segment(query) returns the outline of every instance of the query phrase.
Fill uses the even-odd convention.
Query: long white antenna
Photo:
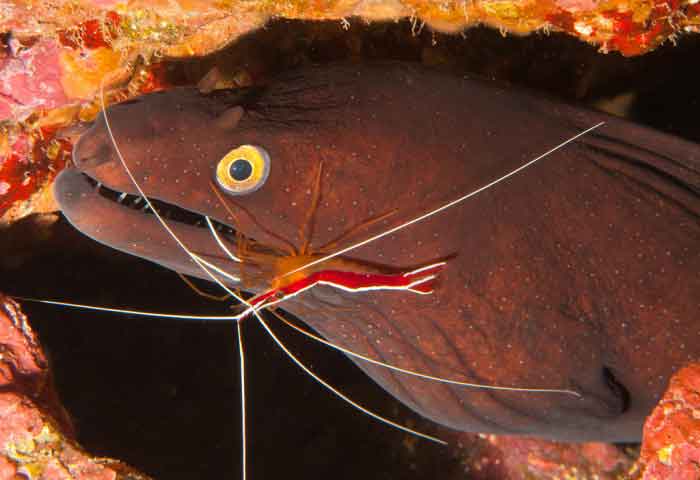
[[[392,370],[417,377],[442,383],[472,388],[495,390],[521,392],[548,393],[559,393],[572,395],[581,398],[581,394],[575,391],[563,389],[555,389],[533,388],[513,387],[481,384],[452,380],[434,376],[406,369],[368,357],[333,343],[294,324],[276,312],[271,312],[281,321],[291,328],[304,335],[312,339],[348,355],[379,366],[385,367]]]
[[[227,321],[234,321],[239,319],[240,315],[230,316],[214,316],[202,315],[180,314],[172,314],[144,311],[112,308],[65,302],[46,300],[15,296],[14,298],[19,300],[60,306],[112,313],[160,318],[187,320]]]
[[[369,238],[344,248],[303,265],[284,274],[283,276],[287,276],[351,251],[429,218],[470,198],[513,176],[532,165],[538,161],[579,138],[605,124],[605,122],[600,122],[561,143],[548,151],[493,181],[465,195],[447,203],[413,219]]]
[[[216,283],[225,291],[234,298],[248,307],[253,308],[244,299],[235,293],[224,284],[219,278],[209,271],[206,265],[227,276],[230,275],[205,261],[193,253],[189,249],[174,232],[161,216],[153,205],[150,199],[145,193],[134,177],[123,156],[113,135],[104,102],[104,78],[100,83],[100,99],[106,127],[112,144],[117,154],[122,165],[133,184],[143,198],[165,230],[199,267]],[[245,408],[245,398],[243,398],[241,406],[242,424],[242,450],[243,454],[242,469],[242,478],[245,480],[247,475],[246,468],[247,447],[246,442],[245,419],[246,415]],[[241,357],[241,378],[242,396],[245,392],[243,351],[241,337],[240,322],[237,322],[239,326],[238,330],[239,338],[239,354]]]
[[[335,389],[317,376],[307,368],[291,353],[269,328],[257,311],[244,299],[237,295],[207,269],[202,259],[190,251],[159,214],[148,197],[139,185],[125,161],[113,135],[104,104],[103,81],[100,83],[101,105],[104,113],[105,123],[110,139],[122,165],[134,186],[150,208],[163,227],[178,244],[203,271],[223,289],[253,312],[256,317],[275,341],[293,361],[322,385],[329,389],[341,398],[371,417],[399,429],[426,439],[445,444],[446,442],[400,425],[382,417],[370,411],[356,403]]]
[[[224,243],[216,231],[209,217],[205,216],[206,222],[217,243],[222,250],[234,261],[241,263],[243,261],[231,252]]]
[[[302,363],[281,341],[273,332],[262,318],[259,312],[261,307],[251,307],[248,303],[248,308],[237,316],[243,316],[252,313],[258,320],[275,342],[289,357],[298,366],[320,384],[328,389],[337,396],[348,403],[353,407],[365,414],[377,420],[390,426],[425,439],[446,445],[446,442],[426,434],[411,429],[394,422],[379,415],[358,404],[323,380]],[[209,221],[210,231],[224,251],[230,257],[233,255],[225,248],[224,248],[218,234]],[[240,321],[238,324],[240,330]]]
[[[246,480],[247,476],[247,426],[246,417],[247,417],[246,408],[245,358],[242,327],[241,322],[236,322],[237,328],[237,338],[239,350],[240,380],[241,423],[241,437],[242,445],[241,458],[242,464],[242,480]]]
[[[121,164],[133,185],[144,200],[162,226],[166,231],[192,260],[198,266],[216,283],[227,293],[240,302],[245,304],[250,307],[246,302],[232,291],[217,277],[210,272],[205,265],[205,262],[192,252],[187,247],[164,220],[136,180],[125,160],[114,137],[104,101],[104,77],[100,83],[100,100],[106,128],[112,145],[119,159]]]
[[[311,377],[334,394],[355,408],[372,418],[397,429],[442,445],[447,445],[447,442],[435,437],[417,431],[409,428],[387,419],[371,411],[354,401],[326,382],[302,363],[278,338],[262,318],[257,311],[252,312],[267,332],[275,342],[292,361]]]

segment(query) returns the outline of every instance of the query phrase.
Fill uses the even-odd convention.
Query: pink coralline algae
[[[670,480],[693,480],[700,479],[700,364],[695,363],[683,368],[674,375],[665,394],[645,423],[643,441],[640,460],[640,476],[645,480],[659,479]]]
[[[21,50],[14,56],[0,59],[0,119],[11,118],[22,118],[38,108],[51,109],[66,103],[68,99],[61,84],[62,70],[60,63],[61,46],[55,40],[43,39],[30,48]]]

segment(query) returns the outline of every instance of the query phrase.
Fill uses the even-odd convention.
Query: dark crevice
[[[615,376],[611,368],[603,365],[602,373],[603,381],[606,385],[620,401],[621,405],[619,414],[622,414],[628,411],[630,406],[630,395],[627,389]]]

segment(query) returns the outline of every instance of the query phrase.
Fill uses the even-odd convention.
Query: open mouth
[[[84,234],[101,243],[117,250],[140,257],[188,276],[211,280],[211,276],[193,261],[192,254],[207,262],[225,277],[227,283],[239,285],[243,260],[234,256],[238,254],[242,243],[248,243],[237,230],[220,221],[213,220],[204,214],[189,210],[162,200],[147,199],[137,194],[123,192],[104,185],[93,177],[75,168],[66,168],[58,175],[54,187],[54,197],[67,221]],[[264,283],[266,278],[255,261],[249,261],[245,266],[248,282]],[[167,222],[166,229],[156,218],[155,212]]]
[[[155,208],[160,216],[164,219],[192,226],[209,229],[208,225],[203,215],[184,209],[176,205],[150,198],[148,203],[142,196],[117,191],[109,188],[98,181],[84,173],[83,177],[94,187],[96,192],[102,197],[118,204],[122,207],[128,208],[149,215],[155,215],[149,203]],[[227,225],[210,218],[210,220],[218,233],[233,239],[236,234],[236,230]]]

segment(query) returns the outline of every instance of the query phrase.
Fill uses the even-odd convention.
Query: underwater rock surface
[[[633,467],[635,462],[635,454],[615,445],[597,442],[577,443],[555,442],[532,438],[512,436],[480,435],[467,433],[455,434],[453,452],[461,458],[467,477],[474,480],[501,479],[517,480],[534,479],[544,480],[586,478],[609,480],[624,478]]]
[[[85,480],[117,480],[121,479],[144,480],[149,478],[114,459],[90,457],[73,439],[74,430],[68,415],[61,405],[51,383],[49,370],[46,358],[30,325],[16,302],[0,294],[0,480],[7,480],[20,478],[50,480],[66,479]]]
[[[84,0],[79,1],[31,2],[10,0],[4,16],[0,18],[0,31],[14,31],[21,36],[50,36],[60,30],[87,21],[103,20],[108,15],[119,15],[120,21],[116,23],[124,43],[132,45],[141,43],[145,48],[160,49],[168,57],[203,55],[215,51],[244,34],[260,27],[273,18],[344,21],[354,16],[365,21],[384,21],[410,18],[419,30],[426,24],[436,31],[455,33],[475,25],[484,24],[505,32],[524,34],[540,31],[561,31],[598,46],[605,51],[619,51],[626,55],[639,55],[652,50],[665,41],[685,32],[697,32],[700,24],[700,8],[695,0],[657,2],[650,0],[631,2],[612,0],[597,2],[586,0],[483,0],[479,1],[453,0],[437,2],[430,0],[355,0],[335,2],[310,2],[299,0],[272,2],[263,0],[247,1],[211,2],[199,0],[185,2],[132,0],[123,2]]]
[[[680,480],[700,479],[700,364],[696,363],[683,368],[672,377],[667,391],[645,423],[640,462],[642,471],[641,478],[645,480],[659,479]]]

